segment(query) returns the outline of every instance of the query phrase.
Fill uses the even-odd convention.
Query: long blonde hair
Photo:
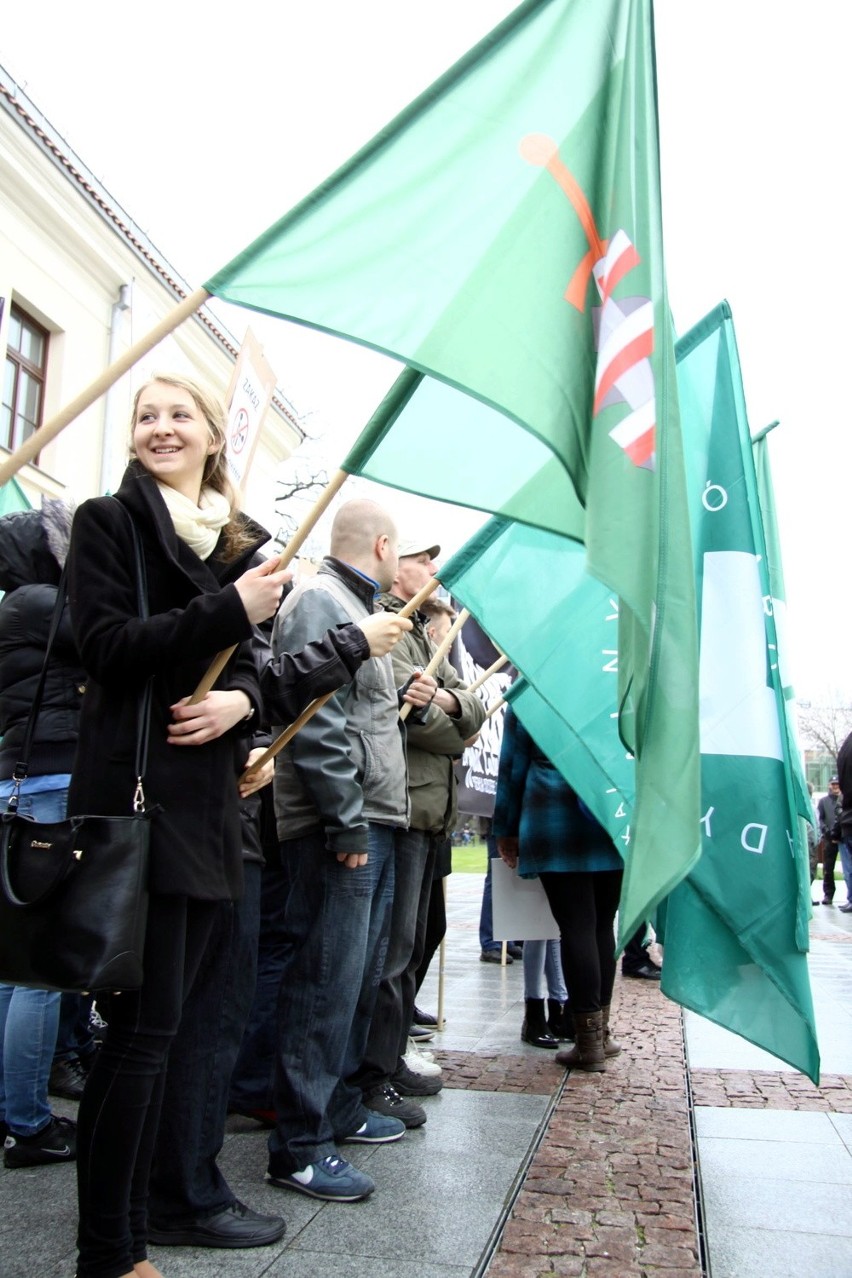
[[[157,382],[173,386],[190,394],[200,412],[205,416],[216,451],[207,457],[202,478],[202,487],[206,486],[225,496],[231,508],[231,517],[221,531],[224,540],[222,557],[226,562],[235,558],[254,541],[246,530],[237,510],[237,494],[228,474],[226,451],[227,412],[220,397],[187,375],[170,373],[155,373],[137,391],[132,404],[130,454],[135,456],[132,442],[139,402],[147,387]]]

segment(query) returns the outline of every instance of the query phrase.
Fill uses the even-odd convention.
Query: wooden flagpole
[[[505,703],[505,698],[501,696],[496,699],[488,708],[486,714],[486,719],[491,718]]]
[[[331,478],[329,484],[316,501],[280,555],[276,567],[276,571],[283,569],[290,563],[333,499],[348,477],[348,472],[338,469]],[[188,704],[196,705],[212,688],[237,646],[233,645],[219,653],[212,662],[204,676],[190,698]]]
[[[31,435],[0,467],[0,487],[29,462],[71,422],[102,395],[131,367],[166,336],[203,305],[210,295],[204,288],[199,288],[187,297],[151,330],[125,352],[68,405]]]
[[[467,691],[475,691],[485,683],[492,675],[496,673],[507,663],[508,659],[505,655],[501,655],[499,659],[490,666],[474,681],[468,686]]]
[[[242,775],[241,781],[248,780],[253,773],[264,766],[266,762],[275,757],[280,751],[316,712],[333,696],[337,688],[310,703],[302,713],[272,744]],[[407,617],[418,608],[421,603],[433,593],[440,583],[434,576],[421,589],[396,615]]]
[[[438,988],[436,1018],[437,1023],[436,1027],[438,1031],[443,1031],[445,1024],[444,1014],[445,992],[445,967],[446,945],[446,928],[439,947]],[[446,917],[447,887],[447,879],[445,875],[442,880],[442,888],[444,899],[444,911]]]
[[[438,667],[451,646],[456,635],[470,615],[467,609],[462,609],[453,623],[444,639],[438,647],[422,673],[430,676]],[[413,708],[412,703],[405,703],[400,710],[400,719],[404,721]]]

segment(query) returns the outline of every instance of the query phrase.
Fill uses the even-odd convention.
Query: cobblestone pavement
[[[816,1087],[810,1080],[799,1074],[755,1071],[695,1069],[690,1073],[694,1104],[706,1106],[797,1111],[817,1111],[852,1114],[852,1075],[822,1075],[820,1086]]]
[[[551,1274],[574,1278],[625,1278],[660,1275],[670,1278],[701,1278],[694,1200],[694,1171],[680,1009],[663,997],[655,983],[618,979],[613,1026],[624,1051],[608,1063],[606,1074],[565,1073],[547,1052],[538,1057],[437,1052],[449,1087],[521,1092],[558,1092],[555,1108],[528,1171],[487,1272],[490,1278],[534,1278]]]

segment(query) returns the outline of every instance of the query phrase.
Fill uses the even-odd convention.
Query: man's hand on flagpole
[[[248,775],[254,762],[266,753],[266,748],[261,746],[251,750],[247,758],[243,775],[240,779],[238,786],[240,798],[245,799],[271,782],[274,776],[274,759],[269,759],[260,767]]]
[[[416,708],[420,708],[428,706],[435,696],[438,690],[437,682],[431,675],[427,675],[422,672],[417,672],[410,681],[404,694],[402,700]]]
[[[364,633],[369,645],[371,657],[380,657],[389,653],[405,632],[410,631],[413,627],[411,620],[392,613],[382,611],[369,616],[356,623]]]
[[[249,620],[254,625],[273,617],[280,603],[284,585],[292,579],[292,573],[287,569],[276,571],[276,559],[269,559],[262,564],[247,571],[235,582],[235,587],[240,597]]]

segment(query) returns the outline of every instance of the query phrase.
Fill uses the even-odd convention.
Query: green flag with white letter
[[[727,304],[722,304],[677,344],[678,378],[682,411],[688,426],[687,460],[700,620],[700,673],[699,692],[702,795],[702,857],[689,876],[671,895],[665,906],[663,991],[680,1003],[730,1029],[818,1080],[819,1059],[805,949],[806,928],[800,886],[807,853],[800,840],[792,765],[788,750],[785,700],[780,671],[766,545],[733,326]]]
[[[620,598],[618,704],[621,737],[637,758],[637,799],[620,916],[625,938],[692,865],[699,854],[695,604],[673,353],[662,246],[652,0],[527,0],[348,163],[206,284],[211,294],[342,335],[398,357],[408,366],[342,468],[398,487],[493,512],[583,542],[587,571]]]

